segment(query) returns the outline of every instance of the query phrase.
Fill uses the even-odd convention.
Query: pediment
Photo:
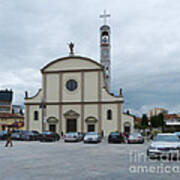
[[[67,111],[65,114],[64,112],[64,117],[67,118],[73,118],[77,119],[80,115],[80,114],[72,110]]]
[[[55,117],[49,117],[47,120],[48,123],[58,123],[58,119]]]
[[[128,127],[131,126],[130,122],[124,122],[124,126]]]
[[[95,117],[89,116],[91,117],[87,117],[85,120],[86,123],[96,123],[98,121]]]

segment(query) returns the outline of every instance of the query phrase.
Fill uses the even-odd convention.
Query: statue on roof
[[[70,51],[69,55],[74,55],[74,42],[73,44],[72,42],[68,44],[69,46]]]

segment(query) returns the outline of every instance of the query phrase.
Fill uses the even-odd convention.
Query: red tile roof
[[[180,114],[166,114],[165,116],[164,114],[164,119],[171,119],[180,118]]]
[[[139,117],[134,117],[134,121],[136,122],[140,122],[141,120],[141,118]]]

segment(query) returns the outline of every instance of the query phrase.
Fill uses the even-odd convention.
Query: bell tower
[[[104,67],[105,79],[106,88],[107,88],[109,92],[111,89],[111,69],[110,52],[111,47],[110,42],[110,26],[107,25],[107,18],[110,17],[110,14],[106,14],[106,12],[104,9],[104,14],[100,15],[100,18],[104,18],[104,23],[100,28],[100,61],[103,67]]]

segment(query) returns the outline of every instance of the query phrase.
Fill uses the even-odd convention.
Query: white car
[[[144,137],[139,133],[131,133],[128,138],[128,144],[133,143],[138,143],[143,144],[144,142]]]
[[[98,133],[94,132],[88,132],[84,137],[84,143],[97,143],[101,142],[101,137]]]
[[[151,144],[148,148],[147,151],[147,155],[151,158],[160,158],[164,157],[173,158],[179,158],[180,156],[180,140],[177,135],[168,133],[166,134],[162,134],[160,133],[154,138]]]
[[[81,141],[81,137],[80,137],[79,133],[75,132],[69,132],[65,134],[64,137],[64,142],[77,142]]]

